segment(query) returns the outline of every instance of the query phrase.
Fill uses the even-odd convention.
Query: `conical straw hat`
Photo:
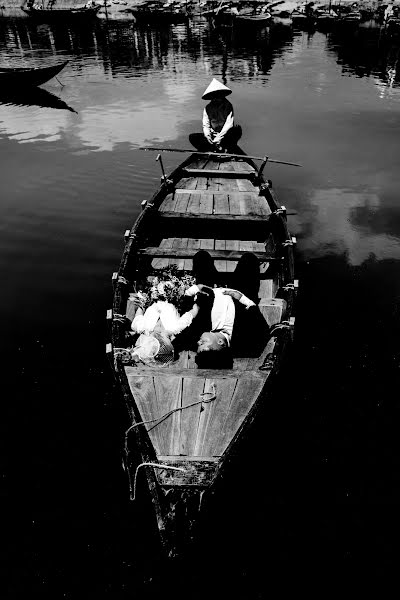
[[[202,99],[206,99],[204,100],[210,99],[215,92],[223,93],[226,96],[232,93],[232,90],[231,90],[226,86],[217,80],[218,79],[213,78],[213,79],[205,91],[202,96]]]

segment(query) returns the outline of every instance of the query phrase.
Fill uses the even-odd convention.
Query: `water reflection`
[[[5,104],[19,106],[36,106],[44,108],[51,108],[59,110],[66,110],[75,113],[77,112],[63,100],[59,97],[43,88],[34,88],[23,91],[19,90],[15,91],[0,90],[0,104]]]
[[[356,192],[343,189],[330,189],[328,190],[315,190],[311,195],[307,212],[313,223],[312,234],[303,232],[302,250],[308,260],[323,255],[346,255],[348,263],[354,266],[360,265],[373,254],[379,260],[390,258],[400,259],[400,216],[397,210],[393,208],[385,208],[384,204],[378,194],[367,192]],[[390,221],[392,225],[388,227]]]
[[[374,76],[379,78],[384,86],[397,87],[400,81],[400,74],[397,70],[400,48],[399,44],[390,38],[386,37],[381,37],[380,30],[371,28],[372,29],[359,29],[356,34],[349,36],[345,36],[339,32],[331,33],[327,39],[327,49],[336,55],[338,64],[341,65],[344,73],[350,73],[360,77],[367,77]]]

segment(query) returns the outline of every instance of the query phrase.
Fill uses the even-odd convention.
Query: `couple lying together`
[[[133,359],[151,365],[166,365],[172,363],[181,350],[196,350],[196,363],[199,368],[227,369],[233,367],[233,357],[245,357],[258,356],[265,344],[266,337],[269,327],[258,309],[259,269],[259,261],[253,253],[243,253],[232,276],[234,288],[212,287],[218,284],[219,274],[209,253],[201,249],[193,258],[193,274],[197,283],[186,290],[179,312],[175,305],[163,300],[156,301],[145,310],[139,293],[135,296],[136,312],[131,325],[131,334],[138,336],[131,353]]]

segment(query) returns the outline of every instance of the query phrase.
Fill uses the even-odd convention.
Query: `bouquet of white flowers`
[[[180,275],[176,265],[171,265],[159,272],[152,280],[144,290],[141,290],[140,295],[144,301],[144,309],[158,301],[166,301],[172,303],[178,308],[181,300],[184,296],[186,290],[196,283],[195,278],[190,274]]]

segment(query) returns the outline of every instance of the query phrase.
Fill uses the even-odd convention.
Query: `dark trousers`
[[[240,125],[234,125],[226,134],[222,140],[221,145],[222,149],[235,154],[236,147],[238,142],[242,135],[242,129]],[[210,144],[206,138],[203,133],[194,133],[189,135],[189,140],[192,145],[198,150],[202,152],[217,151],[215,144]]]
[[[265,342],[269,328],[257,305],[246,309],[244,305],[235,300],[235,319],[231,344],[231,348],[234,356],[258,356],[265,345]],[[260,281],[259,262],[256,256],[249,252],[242,255],[233,274],[232,288],[240,291],[258,305],[258,293]],[[196,349],[198,340],[203,332],[211,330],[211,313],[213,297],[202,298],[199,314],[193,321],[190,327],[185,330],[175,339],[174,344],[177,351],[186,348]],[[209,286],[218,285],[218,273],[211,255],[205,250],[200,250],[193,258],[193,274],[198,282]]]

